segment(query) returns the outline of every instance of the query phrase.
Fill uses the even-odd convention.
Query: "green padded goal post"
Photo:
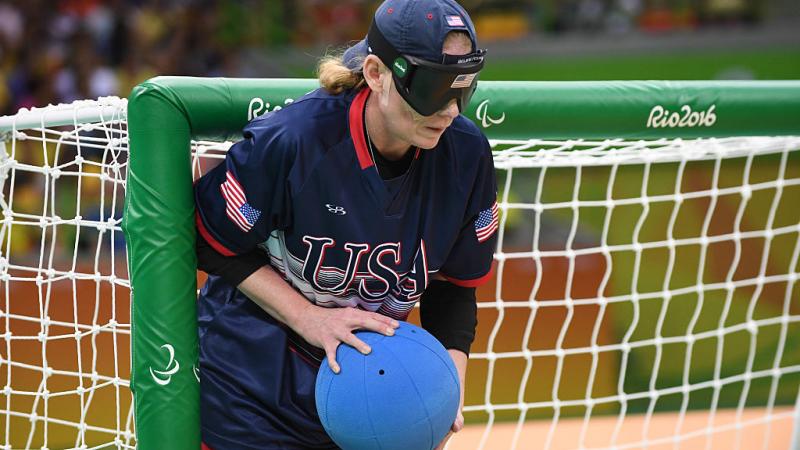
[[[136,87],[129,100],[130,160],[124,226],[128,240],[133,299],[133,361],[132,388],[135,394],[138,441],[141,448],[197,449],[199,444],[198,419],[197,338],[195,315],[195,235],[190,158],[191,139],[235,140],[248,119],[317,87],[315,80],[247,80],[158,77]],[[480,124],[489,138],[526,140],[533,138],[548,140],[579,139],[641,139],[800,135],[800,82],[624,82],[560,83],[482,82],[466,115]],[[181,364],[168,386],[160,384],[150,372],[165,360],[165,344],[174,348],[174,360]]]

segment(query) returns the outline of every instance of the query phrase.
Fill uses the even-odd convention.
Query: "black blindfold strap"
[[[378,56],[385,65],[397,75],[400,79],[404,81],[410,72],[411,65],[409,59],[398,52],[388,41],[373,21],[370,26],[367,37],[370,52]],[[450,70],[458,74],[461,70],[466,69],[465,73],[470,73],[479,71],[483,66],[483,60],[486,53],[486,49],[479,49],[474,52],[466,55],[457,55],[443,54],[441,65],[454,67]],[[436,64],[416,59],[418,64],[429,66],[436,66]],[[400,64],[402,68],[395,67],[395,63]],[[456,70],[455,66],[462,66]],[[398,58],[403,60],[398,63]]]
[[[386,66],[402,79],[408,74],[408,61],[403,57],[403,64],[404,69],[402,75],[394,70],[393,66],[396,60],[402,57],[397,51],[382,34],[373,20],[368,31],[367,40],[370,52],[379,57]]]
[[[486,49],[480,49],[470,54],[464,55],[459,55],[443,54],[442,63],[444,65],[453,65],[470,64],[481,63],[486,53]]]

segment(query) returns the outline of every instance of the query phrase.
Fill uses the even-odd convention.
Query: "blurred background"
[[[11,1],[0,1],[0,115],[11,114],[20,108],[108,95],[126,96],[135,84],[155,75],[250,77],[313,77],[316,58],[363,37],[379,0],[43,0]],[[790,0],[463,0],[491,57],[482,79],[561,80],[639,79],[800,79],[800,2]]]

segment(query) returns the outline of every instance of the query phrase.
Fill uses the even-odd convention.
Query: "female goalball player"
[[[352,332],[362,328],[390,336],[419,300],[422,326],[439,339],[452,356],[460,376],[462,406],[467,357],[477,322],[475,288],[490,276],[497,226],[496,183],[490,146],[479,128],[458,113],[465,111],[485,60],[469,16],[454,0],[386,0],[377,10],[367,37],[337,58],[324,58],[318,67],[321,87],[286,107],[253,120],[244,130],[244,139],[232,146],[224,162],[200,179],[196,185],[199,266],[210,275],[199,298],[202,439],[210,449],[314,449],[337,448],[324,431],[316,412],[314,394],[316,372],[323,360],[337,373],[336,349],[342,342],[366,354],[371,349]],[[464,424],[460,411],[450,431],[457,432]]]

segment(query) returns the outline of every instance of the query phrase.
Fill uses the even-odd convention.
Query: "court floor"
[[[516,450],[621,449],[640,450],[790,450],[794,417],[794,409],[790,407],[773,408],[770,415],[764,408],[745,409],[738,419],[736,410],[720,410],[712,418],[707,411],[687,412],[681,423],[679,414],[663,413],[653,415],[648,423],[644,415],[630,416],[618,427],[616,417],[593,417],[589,426],[583,431],[584,419],[561,419],[553,431],[548,447],[548,436],[551,432],[551,421],[529,421],[525,423],[518,437]],[[517,427],[517,423],[494,423],[482,447],[487,450],[511,449],[514,436]],[[468,425],[452,438],[446,450],[472,450],[480,448],[486,425]],[[681,439],[673,440],[676,428],[680,430]],[[616,439],[612,439],[616,428],[619,428]],[[579,445],[583,432],[583,446]]]

